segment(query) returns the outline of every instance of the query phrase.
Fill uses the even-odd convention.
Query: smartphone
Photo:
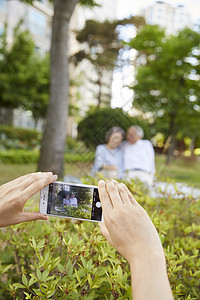
[[[57,216],[67,218],[82,220],[92,221],[97,222],[102,221],[103,218],[102,213],[102,209],[97,186],[88,185],[80,184],[68,183],[56,181],[43,188],[40,193],[40,213],[51,216]]]

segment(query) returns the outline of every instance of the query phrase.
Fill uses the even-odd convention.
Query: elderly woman
[[[98,172],[102,173],[105,177],[110,179],[115,178],[121,179],[122,178],[123,168],[122,151],[120,147],[120,145],[123,139],[125,134],[123,129],[115,126],[109,129],[105,136],[106,144],[98,145],[96,149],[95,158],[94,164],[91,171],[91,175],[94,176]]]

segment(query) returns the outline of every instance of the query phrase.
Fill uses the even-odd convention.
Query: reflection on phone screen
[[[72,184],[60,183],[53,183],[49,185],[49,192],[47,208],[47,214],[56,215],[66,217],[82,219],[101,221],[102,214],[102,210],[101,205],[99,198],[98,189],[93,187],[87,187],[77,186]]]

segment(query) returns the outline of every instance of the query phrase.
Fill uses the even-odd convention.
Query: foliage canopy
[[[130,47],[138,51],[136,62],[137,71],[135,84],[132,86],[135,95],[133,105],[145,112],[152,112],[154,116],[156,125],[160,132],[172,137],[171,150],[174,150],[176,134],[181,131],[182,134],[197,135],[197,130],[194,130],[194,122],[197,129],[199,126],[200,103],[199,92],[200,87],[198,78],[199,74],[198,64],[200,47],[200,34],[188,28],[183,29],[175,35],[166,36],[165,32],[156,25],[145,25],[138,34],[129,44]]]

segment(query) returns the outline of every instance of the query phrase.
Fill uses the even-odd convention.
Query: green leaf
[[[36,278],[31,277],[29,281],[29,287],[34,284],[34,283],[38,281],[38,279]]]
[[[16,288],[25,288],[26,286],[19,283],[15,283],[12,285]]]
[[[37,276],[39,280],[40,282],[41,280],[41,272],[38,268],[36,271]]]
[[[45,281],[49,274],[49,270],[47,269],[42,273],[41,280],[41,281]]]
[[[81,260],[84,268],[85,266],[86,268],[86,261],[83,256],[81,256]]]
[[[120,265],[118,265],[117,271],[117,275],[120,280],[121,283],[122,280],[122,270]]]
[[[31,239],[31,245],[35,250],[37,248],[35,238],[33,236]]]
[[[45,241],[45,239],[44,239],[40,240],[40,241],[37,245],[37,250],[38,250],[44,247]]]
[[[90,274],[87,274],[87,276],[88,282],[91,288],[92,288],[92,284],[93,284]]]
[[[79,283],[81,283],[81,280],[79,275],[76,269],[75,270],[76,277]]]
[[[24,273],[22,276],[22,280],[23,284],[27,287],[28,285],[28,281]]]
[[[60,271],[62,274],[64,270],[64,266],[63,265],[59,263],[57,266],[59,271]],[[66,269],[67,269],[67,268],[66,267]]]
[[[27,293],[28,292],[24,292],[23,290],[23,292],[25,295],[26,296],[25,299],[31,299],[32,297],[32,295]]]
[[[2,274],[7,272],[12,266],[12,264],[5,266],[2,270],[1,272]]]
[[[50,251],[48,250],[44,257],[44,262],[46,263],[49,259],[50,255]]]
[[[55,292],[56,291],[48,291],[47,293],[47,297],[50,298],[52,297]]]

